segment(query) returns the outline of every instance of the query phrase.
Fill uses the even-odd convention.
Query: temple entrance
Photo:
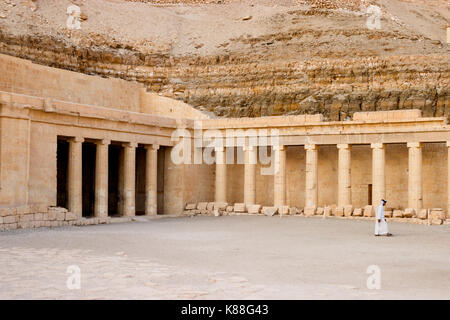
[[[369,205],[373,205],[372,194],[372,184],[369,184],[368,187],[368,203]]]
[[[135,198],[136,208],[136,215],[145,215],[145,206],[146,194],[145,190],[146,186],[146,149],[143,147],[137,147],[136,150],[136,163],[135,186],[135,190],[136,190],[135,194],[136,200]]]
[[[68,168],[69,146],[69,142],[61,138],[58,138],[57,143],[57,206],[59,207],[68,208]]]
[[[85,142],[82,146],[82,217],[90,217],[94,216],[95,200],[95,181],[96,159],[96,145],[91,142]]]
[[[157,168],[157,214],[160,215],[164,214],[164,181],[165,163],[165,159],[166,147],[162,146],[161,145],[158,151]]]
[[[119,180],[120,174],[120,160],[122,152],[122,148],[120,145],[110,144],[108,151],[108,216],[116,216],[120,214],[119,204],[120,202],[120,184]]]

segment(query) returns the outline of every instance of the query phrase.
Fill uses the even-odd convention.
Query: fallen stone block
[[[344,216],[348,217],[352,215],[353,211],[353,206],[351,205],[348,205],[344,206]]]
[[[399,210],[397,209],[393,211],[393,217],[396,218],[402,218],[404,213],[402,210]]]
[[[246,207],[244,203],[236,203],[234,206],[234,212],[238,213],[242,213],[246,212]]]
[[[187,210],[193,210],[197,209],[197,204],[195,203],[188,203],[185,208]]]
[[[214,205],[214,210],[216,209],[220,211],[225,211],[228,205],[228,203],[224,202],[215,202]]]
[[[335,216],[342,217],[344,216],[344,207],[337,207],[334,214]]]
[[[324,212],[325,216],[331,216],[332,214],[332,207],[328,206],[324,208]]]
[[[355,216],[359,217],[363,216],[363,209],[361,208],[355,208],[353,212],[353,216]]]
[[[304,215],[307,216],[313,216],[315,214],[316,208],[317,207],[305,207],[304,210]]]
[[[446,216],[445,217],[445,212],[441,209],[432,209],[432,211],[430,213],[430,217],[432,220],[435,219],[445,220]]]
[[[214,209],[214,202],[209,202],[207,205],[207,206],[206,210],[211,211],[215,210]]]
[[[218,217],[221,216],[221,211],[220,213],[219,209],[214,209],[214,216]]]
[[[322,207],[318,207],[316,211],[316,215],[323,215],[324,213],[324,208]]]
[[[413,218],[415,215],[415,209],[413,208],[406,208],[404,212],[404,217],[407,218]]]
[[[66,221],[77,220],[78,218],[77,214],[70,212],[66,212],[65,215],[65,219]]]
[[[443,220],[438,218],[435,218],[431,219],[431,224],[434,225],[439,225],[443,224]]]
[[[262,213],[266,215],[267,216],[271,216],[275,215],[278,211],[278,208],[274,207],[262,207]]]
[[[207,208],[208,203],[206,202],[199,202],[197,205],[197,209],[200,210],[206,210]]]
[[[259,214],[261,210],[261,205],[251,205],[247,207],[247,210],[249,214]]]
[[[364,208],[364,217],[373,217],[375,216],[374,207],[371,205],[366,205]]]
[[[296,215],[300,213],[300,211],[295,207],[290,207],[289,210],[289,215]]]
[[[65,212],[59,211],[57,211],[56,214],[56,220],[59,221],[64,221],[65,219]]]
[[[385,218],[391,218],[393,215],[393,211],[392,210],[388,210],[386,211],[385,212]]]
[[[227,212],[229,213],[234,211],[234,206],[227,206],[226,209]]]
[[[417,214],[417,218],[422,219],[427,219],[428,215],[427,209],[423,209],[419,210]]]
[[[289,213],[289,206],[281,206],[278,211],[281,215],[288,215]]]

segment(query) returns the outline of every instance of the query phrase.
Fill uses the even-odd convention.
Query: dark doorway
[[[108,173],[108,215],[113,216],[119,215],[119,201],[120,203],[119,194],[120,196],[119,189],[120,191],[119,185],[120,165],[121,151],[122,147],[119,145],[110,144],[108,152],[108,166],[109,164]]]
[[[157,164],[157,214],[161,215],[164,214],[164,180],[166,148],[164,146],[160,146],[159,151],[158,149]]]
[[[371,205],[372,205],[372,184],[369,184],[368,187],[368,204]]]
[[[67,178],[68,170],[69,145],[69,141],[58,139],[57,144],[57,206],[59,207],[68,208],[68,182]]]
[[[94,216],[95,196],[95,180],[96,158],[96,144],[88,142],[84,142],[82,146],[82,211],[82,217],[89,217]]]
[[[145,192],[146,174],[146,149],[142,147],[138,147],[136,150],[136,165],[135,186],[136,194],[135,192],[136,198],[135,200],[136,204],[136,215],[145,215],[145,200],[146,196]]]

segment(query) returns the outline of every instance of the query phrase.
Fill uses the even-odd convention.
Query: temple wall
[[[5,55],[0,55],[0,64],[1,68],[0,77],[0,90],[62,100],[71,102],[119,109],[140,112],[140,89],[142,85],[115,78],[107,79],[96,76],[91,76],[65,70],[57,69],[35,64],[29,61]]]

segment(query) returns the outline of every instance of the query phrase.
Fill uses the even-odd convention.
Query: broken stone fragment
[[[406,208],[408,209],[405,209],[404,213],[404,217],[407,218],[413,218],[415,215],[415,209],[411,208]]]
[[[374,207],[371,205],[366,205],[364,208],[364,217],[374,217],[375,215],[374,211]]]
[[[351,205],[346,205],[348,206],[344,206],[344,216],[348,217],[352,215],[353,211],[353,206]]]
[[[363,216],[363,212],[362,208],[355,208],[353,212],[353,216],[359,216],[357,217],[362,216]]]
[[[234,206],[234,212],[238,213],[242,213],[246,212],[246,207],[244,203],[236,203]]]
[[[433,208],[430,213],[430,217],[433,221],[433,219],[438,219],[445,220],[445,213],[442,209],[438,208]]]
[[[307,216],[313,216],[315,214],[316,208],[317,207],[305,207],[304,210],[304,215]]]
[[[422,209],[420,210],[419,210],[417,214],[417,218],[422,219],[427,219],[428,213],[427,214],[427,209]]]
[[[262,213],[266,215],[267,216],[271,216],[275,215],[278,211],[278,208],[274,207],[263,207],[262,209]]]
[[[335,216],[341,217],[344,216],[344,207],[337,207],[335,211]]]
[[[288,215],[289,213],[289,206],[281,206],[279,209],[279,213],[282,215]]]
[[[261,205],[251,205],[247,207],[247,210],[249,214],[259,214],[261,209]]]
[[[324,208],[323,207],[319,207],[318,209],[317,207],[316,214],[317,215],[323,215],[324,213]]]
[[[197,208],[197,204],[195,203],[188,203],[185,208],[187,210],[195,210]]]
[[[199,202],[197,206],[197,209],[200,210],[206,210],[207,208],[208,203],[206,202]]]
[[[296,215],[300,213],[300,212],[296,207],[292,207],[290,208],[289,209],[289,215]]]
[[[393,217],[396,218],[402,218],[404,213],[402,210],[394,210],[393,213]]]

